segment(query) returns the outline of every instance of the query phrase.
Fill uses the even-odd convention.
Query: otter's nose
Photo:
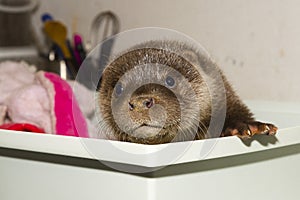
[[[142,98],[132,99],[129,103],[129,109],[132,110],[142,110],[151,108],[154,104],[154,99],[150,97],[140,97]]]

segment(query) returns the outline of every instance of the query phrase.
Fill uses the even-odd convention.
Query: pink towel
[[[82,113],[71,88],[67,82],[63,80],[56,74],[42,71],[36,73],[27,69],[30,67],[25,63],[6,62],[0,64],[0,91],[3,95],[0,99],[0,125],[4,123],[28,123],[44,129],[46,133],[53,134],[72,136],[88,137],[88,131],[86,119]],[[29,76],[29,80],[25,78]]]
[[[37,78],[41,83],[47,90],[48,95],[51,100],[50,104],[51,106],[52,125],[54,130],[56,130],[56,134],[63,135],[73,136],[88,137],[88,131],[86,122],[70,86],[56,74],[41,71],[37,73]]]

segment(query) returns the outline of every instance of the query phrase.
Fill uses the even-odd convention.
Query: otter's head
[[[113,60],[105,69],[102,75],[99,91],[98,101],[101,118],[100,125],[100,130],[102,134],[107,134],[109,138],[125,141],[148,144],[155,144],[176,141],[191,140],[197,138],[203,138],[205,135],[199,135],[199,129],[203,124],[200,123],[201,119],[205,117],[202,113],[207,113],[209,109],[209,99],[206,99],[208,92],[206,85],[195,66],[179,55],[175,53],[161,49],[151,48],[144,48],[127,52]]]

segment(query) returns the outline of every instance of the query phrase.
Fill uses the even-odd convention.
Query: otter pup
[[[156,144],[207,138],[211,137],[236,136],[243,138],[248,138],[257,134],[275,135],[277,127],[271,124],[256,121],[246,105],[237,96],[221,71],[205,52],[201,51],[186,43],[174,41],[151,41],[136,46],[132,48],[111,60],[104,70],[98,86],[98,109],[100,113],[99,134],[105,134],[107,138],[116,140],[146,144]]]

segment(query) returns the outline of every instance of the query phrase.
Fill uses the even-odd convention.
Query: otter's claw
[[[232,128],[230,127],[225,129],[225,130],[222,134],[222,136],[233,136],[233,135],[237,136],[241,138],[249,138],[253,136],[254,135],[260,134],[269,135],[275,135],[277,131],[278,128],[275,125],[261,122],[256,121],[252,121],[250,122],[244,122],[236,123],[234,127]]]

